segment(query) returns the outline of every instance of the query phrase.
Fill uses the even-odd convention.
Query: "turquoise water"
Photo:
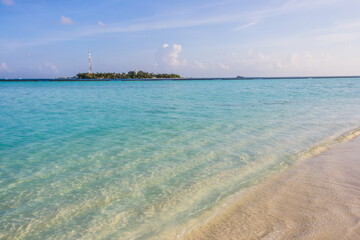
[[[255,182],[257,178],[280,165],[294,161],[315,146],[324,143],[360,126],[360,79],[337,79],[224,81],[105,82],[0,82],[0,239],[147,239],[153,237],[160,239],[165,230],[178,226],[185,226],[188,221],[213,208],[228,196]]]

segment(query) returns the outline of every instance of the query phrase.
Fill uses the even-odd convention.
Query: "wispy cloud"
[[[204,63],[200,61],[194,60],[192,61],[193,65],[192,66],[197,69],[206,69],[206,67]]]
[[[235,23],[249,21],[249,22],[234,29],[239,30],[253,26],[259,23],[261,19],[267,18],[279,14],[288,13],[292,11],[311,7],[314,8],[339,2],[341,0],[290,0],[279,6],[248,12],[239,13],[238,11],[234,11],[233,13],[221,14],[209,16],[208,15],[201,17],[191,15],[191,17],[183,14],[176,17],[172,15],[165,15],[160,17],[156,16],[149,18],[132,20],[131,22],[113,23],[111,28],[97,30],[90,27],[81,33],[81,36],[95,35],[104,33],[125,32],[132,32],[152,30],[170,29],[201,26],[228,23]],[[235,2],[230,0],[223,3],[223,1],[212,3],[216,5],[223,4],[230,4]]]
[[[351,21],[344,21],[338,22],[328,27],[315,29],[312,30],[307,33],[308,36],[312,36],[315,40],[327,43],[332,43],[347,42],[356,40],[360,39],[360,20],[355,20]]]
[[[345,42],[354,41],[360,39],[360,33],[355,33],[351,32],[353,33],[333,33],[321,35],[317,36],[316,39],[327,43],[331,42],[334,43]]]
[[[70,17],[62,16],[60,18],[60,24],[65,25],[70,25],[74,23],[74,22]]]
[[[192,12],[177,14],[160,15],[144,18],[135,19],[130,21],[107,24],[100,20],[96,23],[102,28],[94,27],[93,24],[85,26],[78,26],[79,28],[73,31],[67,31],[60,34],[54,32],[54,36],[47,38],[45,37],[41,40],[19,44],[18,45],[19,47],[37,45],[50,42],[64,41],[76,39],[84,37],[109,33],[117,33],[134,32],[171,29],[193,27],[197,27],[209,25],[232,23],[230,24],[238,24],[241,22],[248,22],[232,29],[237,31],[251,27],[259,23],[272,16],[287,13],[293,11],[312,7],[313,8],[329,4],[337,3],[342,0],[290,0],[280,5],[270,7],[252,11],[238,11],[238,1],[228,0],[226,1],[217,1],[210,3],[208,7],[223,5],[230,5],[227,7],[235,9],[229,12],[216,14],[197,15]],[[69,25],[75,22],[69,17],[61,16],[60,23],[63,25]],[[234,7],[231,6],[235,3]]]
[[[10,6],[14,4],[14,1],[12,0],[1,0],[1,3],[5,5]]]
[[[326,5],[330,5],[336,3],[343,2],[343,0],[290,0],[284,3],[283,7],[286,11],[287,10],[299,8],[315,8],[320,7]]]
[[[9,72],[10,71],[6,63],[4,62],[0,62],[0,72]]]
[[[349,56],[346,58],[338,54],[326,52],[299,51],[278,53],[272,53],[249,50],[247,54],[238,55],[237,58],[232,60],[231,63],[226,62],[226,64],[235,69],[243,69],[242,74],[248,76],[287,76],[332,75],[354,75],[358,74],[358,69],[360,69],[360,63]]]
[[[239,31],[253,26],[257,24],[258,22],[258,20],[253,20],[255,21],[252,21],[248,23],[242,25],[235,28],[234,27],[234,31]]]
[[[101,27],[105,27],[106,25],[103,21],[99,20],[98,23],[99,26]]]
[[[218,63],[218,66],[222,69],[226,70],[230,70],[230,66],[227,65],[223,63]]]
[[[336,29],[346,29],[359,28],[360,26],[360,18],[359,20],[347,21],[338,22],[335,26]]]
[[[39,70],[42,71],[46,72],[50,71],[52,73],[57,73],[58,71],[58,70],[57,66],[50,62],[45,62],[43,65],[39,66]]]

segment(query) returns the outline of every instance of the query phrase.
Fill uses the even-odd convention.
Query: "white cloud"
[[[70,25],[74,23],[74,22],[71,18],[63,16],[61,16],[60,20],[60,24],[65,25]]]
[[[99,26],[101,27],[105,27],[106,25],[103,21],[99,20],[98,23]]]
[[[218,63],[218,66],[223,69],[225,70],[229,70],[231,68],[227,65],[222,63]]]
[[[45,62],[44,64],[44,68],[49,70],[54,73],[57,73],[58,71],[58,69],[53,63],[49,62]]]
[[[0,62],[0,72],[9,72],[9,69],[6,63],[4,62]]]
[[[160,65],[171,67],[177,67],[181,66],[186,65],[186,60],[183,60],[179,59],[179,56],[182,51],[182,46],[178,44],[176,44],[170,45],[165,43],[159,51],[158,50],[157,57],[157,64]]]
[[[14,4],[14,1],[12,0],[1,0],[2,4],[9,6]]]

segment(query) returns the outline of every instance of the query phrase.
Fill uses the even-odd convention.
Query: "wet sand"
[[[338,144],[317,156],[298,163],[289,169],[271,177],[253,189],[239,201],[226,208],[226,211],[220,213],[206,224],[194,230],[184,237],[189,240],[214,239],[343,239],[360,239],[360,136],[349,141]]]

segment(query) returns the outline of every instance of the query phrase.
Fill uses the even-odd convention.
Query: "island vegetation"
[[[177,78],[181,78],[181,76],[176,74],[170,73],[172,74],[164,74],[166,73],[158,74],[150,73],[142,71],[130,71],[127,73],[79,73],[75,76],[79,79],[155,79],[153,78],[164,79],[168,78],[170,79]]]

